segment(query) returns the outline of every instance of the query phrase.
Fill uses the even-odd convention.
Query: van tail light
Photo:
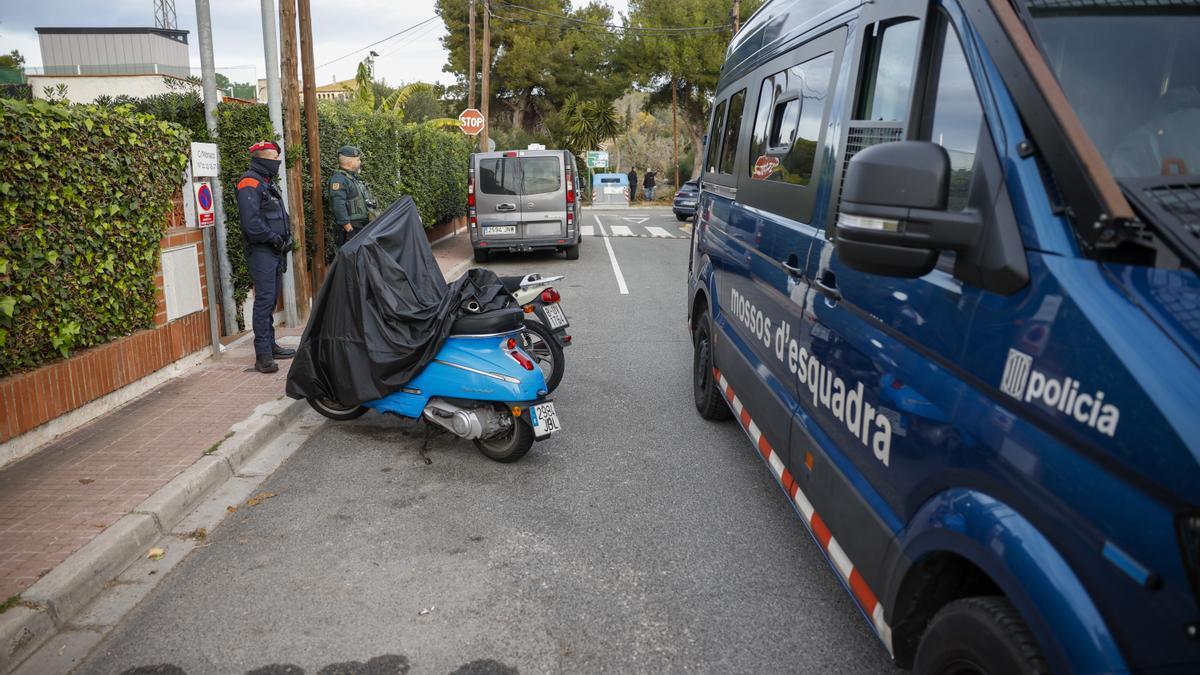
[[[517,157],[518,153],[515,151],[507,151],[503,153],[503,157],[510,158]]]
[[[1200,513],[1192,513],[1179,516],[1177,520],[1177,531],[1186,569],[1190,580],[1197,604],[1200,605]]]
[[[468,207],[474,207],[476,203],[475,198],[475,180],[474,171],[470,170],[468,175],[467,198],[467,203]]]
[[[575,191],[574,181],[572,177],[568,175],[566,186],[567,187],[566,194],[566,200],[567,204],[573,204],[576,198]]]
[[[541,294],[541,300],[546,303],[550,304],[559,302],[561,298],[560,294],[553,288],[546,288]]]

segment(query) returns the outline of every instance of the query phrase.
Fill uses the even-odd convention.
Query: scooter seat
[[[452,324],[450,335],[493,335],[518,330],[523,326],[524,318],[524,311],[519,307],[511,307],[475,314],[468,314],[461,317]]]
[[[510,293],[514,293],[520,289],[520,285],[524,278],[523,276],[500,276],[499,279],[506,290]]]

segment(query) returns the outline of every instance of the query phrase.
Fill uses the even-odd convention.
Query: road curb
[[[259,405],[249,417],[233,426],[229,436],[190,467],[153,493],[129,514],[123,517],[65,560],[20,596],[27,604],[0,614],[0,673],[9,673],[66,625],[130,564],[144,555],[148,546],[167,533],[215,489],[237,474],[255,454],[280,436],[308,405],[305,401],[285,398]]]

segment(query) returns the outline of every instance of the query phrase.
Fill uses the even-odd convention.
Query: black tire
[[[485,263],[489,261],[490,255],[490,251],[483,249],[473,249],[474,258],[475,262],[480,263]]]
[[[683,222],[689,220],[689,216],[682,214],[678,213],[674,213],[678,221]]]
[[[579,244],[564,247],[565,259],[570,260],[577,260],[579,257]]]
[[[526,333],[522,347],[538,364],[542,369],[546,379],[548,393],[553,392],[561,381],[565,368],[565,357],[562,347],[550,329],[539,321],[527,320],[525,323]]]
[[[473,442],[482,454],[492,460],[503,463],[510,463],[518,461],[527,453],[534,441],[534,433],[532,427],[523,419],[514,419],[511,429],[505,436],[489,439],[474,439]]]
[[[701,417],[708,420],[725,420],[732,418],[732,413],[718,384],[713,373],[714,367],[712,356],[711,327],[707,311],[698,318],[695,336],[693,366],[693,390],[695,406]]]
[[[312,398],[306,399],[311,407],[319,413],[327,418],[338,421],[347,421],[356,419],[360,417],[369,410],[362,406],[356,406],[346,407],[335,401]]]
[[[1050,673],[1049,669],[1032,634],[1011,603],[1002,596],[986,596],[961,599],[948,604],[935,615],[924,632],[915,657],[913,671],[916,675],[1027,674]]]

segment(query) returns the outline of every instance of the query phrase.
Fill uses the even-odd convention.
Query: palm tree
[[[573,91],[565,100],[558,113],[562,126],[566,133],[566,145],[578,158],[589,150],[598,148],[600,144],[619,135],[622,130],[622,125],[614,105],[596,100],[580,100]],[[588,184],[587,191],[590,199],[592,185]]]

